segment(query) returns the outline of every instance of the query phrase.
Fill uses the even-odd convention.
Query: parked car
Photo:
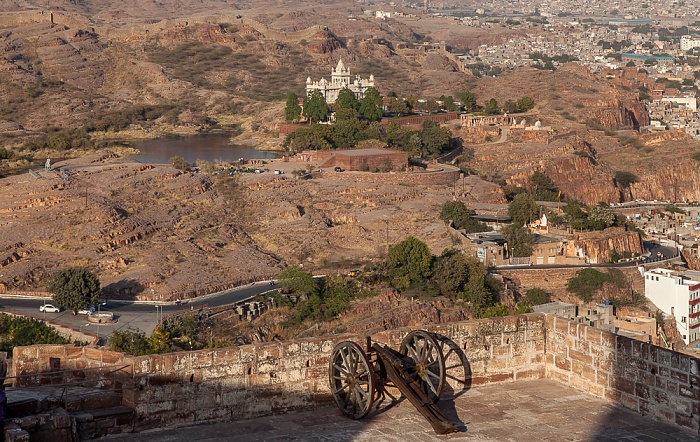
[[[336,166],[334,169],[335,172],[341,172],[345,171],[339,166]]]
[[[61,311],[61,308],[55,306],[51,304],[45,304],[41,306],[40,305],[39,310],[42,312],[50,312],[57,313]]]
[[[284,171],[277,169],[275,171],[274,169],[274,174],[284,174]]]
[[[89,315],[95,312],[96,311],[96,307],[93,305],[89,305],[89,306],[83,309],[77,311],[79,312],[76,313],[83,315]]]

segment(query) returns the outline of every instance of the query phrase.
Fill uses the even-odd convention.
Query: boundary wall
[[[700,361],[696,358],[553,316],[533,314],[443,324],[424,327],[440,341],[446,357],[448,386],[445,393],[446,398],[482,384],[538,379],[551,379],[605,400],[619,404],[642,414],[698,431],[700,427]],[[239,419],[330,405],[332,401],[328,385],[328,365],[330,352],[339,341],[352,340],[365,347],[366,337],[353,334],[177,353],[133,357],[98,349],[57,346],[17,347],[13,361],[16,374],[49,370],[49,358],[61,358],[61,368],[101,365],[129,364],[134,384],[123,387],[123,403],[135,410],[134,431],[192,425],[225,420]],[[371,339],[396,348],[411,329],[406,328],[375,333]]]

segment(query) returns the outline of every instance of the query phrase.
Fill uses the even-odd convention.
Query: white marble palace
[[[374,87],[374,78],[372,74],[368,79],[363,79],[357,74],[353,80],[350,74],[350,70],[344,66],[341,58],[335,69],[332,69],[330,82],[323,78],[318,81],[313,81],[308,77],[306,83],[306,93],[308,95],[317,90],[322,92],[327,103],[331,104],[335,102],[341,89],[347,88],[353,92],[358,99],[362,99],[366,90],[370,87]]]

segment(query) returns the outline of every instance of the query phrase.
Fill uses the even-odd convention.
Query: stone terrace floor
[[[460,423],[461,432],[445,436],[435,436],[429,423],[405,400],[392,407],[374,410],[364,419],[356,421],[346,418],[334,407],[245,420],[136,434],[113,436],[108,439],[141,442],[220,441],[348,441],[504,441],[625,441],[629,442],[678,441],[699,441],[700,436],[682,428],[656,421],[549,380],[531,381],[475,387],[465,392],[453,401],[447,400],[439,403],[442,412],[449,418]]]

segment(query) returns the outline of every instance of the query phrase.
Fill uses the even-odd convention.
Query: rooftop
[[[184,428],[118,436],[109,439],[115,441],[151,442],[206,441],[280,441],[284,440],[323,441],[442,441],[446,440],[501,441],[648,441],[697,441],[697,434],[673,425],[660,422],[570,388],[554,381],[541,379],[532,381],[495,384],[471,388],[453,400],[442,400],[438,406],[447,418],[460,423],[460,433],[444,436],[436,436],[429,424],[406,400],[391,407],[381,406],[362,420],[352,420],[342,415],[338,409],[329,407],[308,411]]]

